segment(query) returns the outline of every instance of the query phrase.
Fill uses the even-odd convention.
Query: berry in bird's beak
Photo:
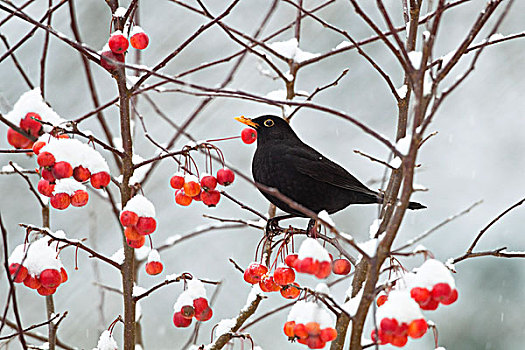
[[[238,121],[251,127],[256,129],[259,125],[251,120],[250,118],[247,118],[243,116],[239,117],[235,117],[234,119]]]

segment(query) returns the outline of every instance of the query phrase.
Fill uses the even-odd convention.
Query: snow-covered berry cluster
[[[13,251],[8,259],[9,267],[9,271],[15,283],[22,283],[29,288],[34,289],[41,295],[45,296],[54,294],[59,285],[67,281],[68,276],[56,251],[49,243],[49,239],[42,238],[30,244],[22,244],[17,246]],[[60,235],[62,231],[58,231],[54,235]]]
[[[121,212],[120,217],[120,222],[125,228],[124,232],[129,246],[133,248],[139,248],[143,246],[145,242],[145,236],[152,234],[156,230],[157,224],[155,218],[155,210],[154,206],[147,198],[139,194],[129,200]]]
[[[141,50],[145,49],[149,43],[149,37],[140,26],[134,26],[131,31],[124,30],[124,32],[128,32],[130,41],[122,31],[116,31],[111,34],[106,45],[104,47],[100,53],[101,57],[101,66],[110,72],[115,70],[118,67],[112,61],[125,62],[125,54],[130,44],[133,48]]]
[[[50,198],[50,203],[54,208],[62,210],[67,208],[70,204],[78,208],[87,204],[89,196],[83,183],[89,180],[92,186],[97,189],[105,188],[110,183],[109,167],[104,158],[90,146],[75,139],[53,137],[49,134],[44,134],[33,144],[33,150],[37,156],[37,162],[39,166],[41,177],[37,187],[39,193]]]
[[[227,186],[234,181],[234,174],[229,168],[223,168],[218,170],[216,176],[204,173],[199,180],[196,176],[177,172],[170,180],[171,187],[176,190],[175,193],[175,202],[182,206],[188,206],[194,201],[201,201],[209,207],[215,207],[218,203],[221,196],[220,192],[216,188],[217,184],[224,186]]]
[[[149,253],[147,262],[145,266],[146,273],[150,275],[155,275],[160,274],[163,270],[163,265],[160,259],[160,255],[158,251],[156,249],[152,249]]]
[[[332,327],[333,321],[327,311],[320,307],[317,303],[301,300],[294,304],[288,316],[287,321],[284,325],[284,333],[292,340],[296,339],[301,344],[307,345],[311,349],[321,349],[325,347],[326,343],[334,340],[337,336],[337,331]]]
[[[458,297],[458,292],[455,286],[455,282],[449,270],[440,262],[434,259],[429,259],[422,264],[415,274],[411,274],[407,276],[410,287],[410,295],[419,305],[424,310],[436,310],[440,303],[444,305],[449,305],[455,302]]]
[[[378,330],[372,330],[372,339],[381,344],[391,344],[398,347],[404,346],[407,342],[409,337],[416,339],[421,337],[426,333],[428,326],[422,314],[418,305],[405,290],[392,290],[387,299],[377,311],[376,316],[378,323]]]
[[[189,327],[194,317],[198,321],[204,322],[209,320],[213,314],[212,310],[208,303],[205,287],[202,282],[196,279],[187,281],[187,288],[178,298],[174,306],[174,311],[173,322],[176,327]]]

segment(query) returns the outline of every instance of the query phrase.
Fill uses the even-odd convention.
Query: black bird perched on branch
[[[343,168],[301,141],[286,121],[278,116],[266,115],[251,119],[239,116],[235,119],[257,130],[257,148],[252,161],[252,173],[255,182],[276,189],[286,197],[316,213],[325,210],[330,214],[337,212],[352,204],[362,204],[383,203],[383,196],[367,187]],[[282,210],[295,216],[305,217],[304,213],[293,208],[284,201],[260,189],[263,195],[272,203]],[[421,209],[426,207],[418,202],[410,202],[408,209]]]

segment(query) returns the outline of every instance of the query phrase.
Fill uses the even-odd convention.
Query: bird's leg
[[[265,233],[267,237],[271,236],[271,234],[279,229],[279,225],[278,225],[280,220],[288,219],[296,217],[296,215],[291,214],[288,214],[284,215],[278,216],[268,219],[265,229]]]
[[[310,219],[308,223],[307,230],[307,236],[312,237],[316,237],[318,229],[317,221],[314,219]]]

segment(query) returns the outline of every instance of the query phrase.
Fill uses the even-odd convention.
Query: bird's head
[[[258,145],[268,142],[279,140],[293,140],[298,139],[295,133],[287,122],[283,119],[277,116],[271,115],[264,115],[253,119],[242,116],[234,118],[238,121],[249,126],[257,131],[257,139]]]

